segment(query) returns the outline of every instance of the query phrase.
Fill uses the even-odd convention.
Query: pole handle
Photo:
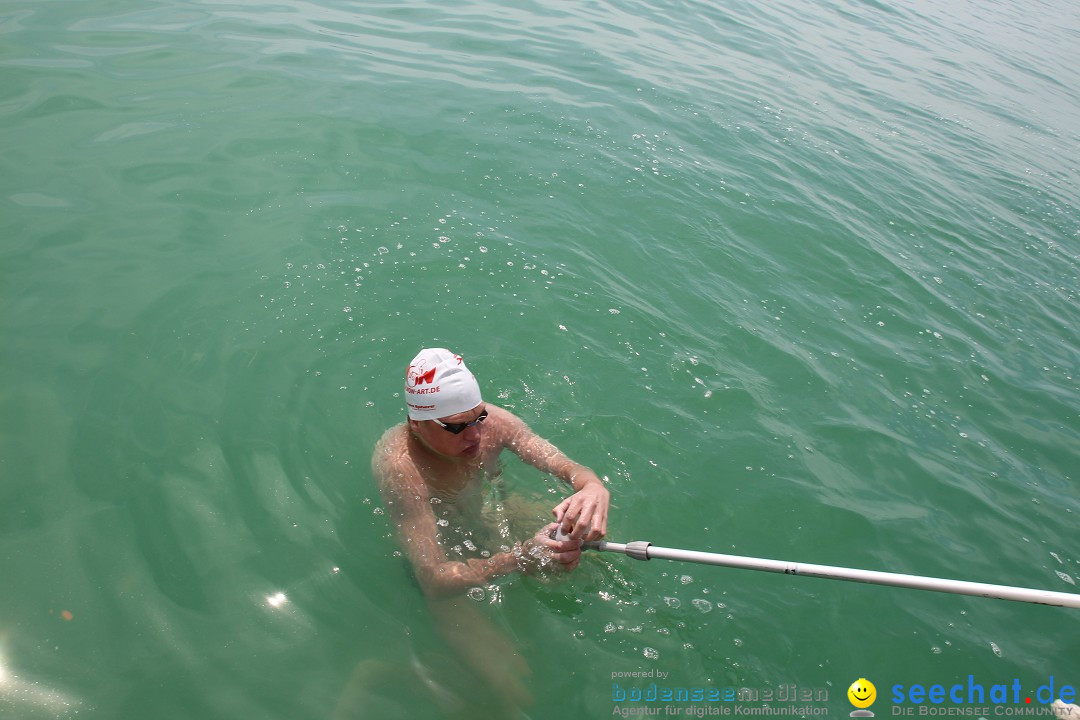
[[[583,549],[590,549],[602,552],[615,552],[624,554],[636,560],[647,560],[651,559],[648,550],[652,543],[648,541],[635,541],[624,544],[602,540],[598,541],[591,541],[583,543]]]

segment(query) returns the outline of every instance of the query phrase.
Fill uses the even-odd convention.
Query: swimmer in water
[[[509,411],[482,400],[479,384],[459,356],[443,348],[423,349],[408,365],[404,388],[408,414],[407,422],[390,428],[377,443],[372,460],[372,469],[401,545],[425,593],[430,597],[455,595],[517,571],[531,573],[543,567],[573,570],[580,560],[582,542],[601,539],[606,533],[610,491],[592,470],[569,459],[552,444],[535,434],[522,420]],[[444,516],[452,509],[462,518],[470,516],[482,500],[479,489],[484,479],[499,475],[499,454],[508,449],[527,463],[570,484],[575,492],[552,508],[555,521],[540,528],[530,537],[508,540],[498,552],[466,559],[448,557],[441,529],[449,524]],[[560,527],[568,540],[554,540],[553,533]],[[446,507],[441,518],[434,509],[445,502]]]
[[[470,716],[518,718],[533,699],[525,681],[532,671],[514,643],[465,592],[515,572],[549,574],[573,570],[579,563],[582,543],[606,535],[610,493],[594,471],[571,460],[511,412],[483,400],[478,383],[459,356],[445,349],[424,349],[410,362],[404,379],[408,420],[387,430],[374,448],[372,470],[401,546],[428,601],[437,632],[461,661],[454,666],[469,670],[479,682],[453,683],[459,699],[476,709]],[[497,512],[511,511],[518,499],[485,504],[485,491],[500,474],[499,455],[508,449],[527,463],[568,483],[575,491],[552,508],[555,521],[543,525],[543,511],[520,514],[531,518],[515,524],[509,518],[495,529],[485,516],[493,505]],[[554,540],[555,529],[560,529],[570,538]],[[467,686],[483,688],[481,693],[467,691]]]

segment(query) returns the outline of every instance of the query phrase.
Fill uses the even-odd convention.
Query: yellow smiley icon
[[[864,678],[860,678],[851,685],[848,690],[848,697],[853,706],[857,708],[864,709],[873,704],[876,698],[876,688],[872,683]]]

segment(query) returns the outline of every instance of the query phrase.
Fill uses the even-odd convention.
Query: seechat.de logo
[[[853,683],[849,688],[847,694],[850,702],[857,709],[850,713],[850,717],[874,717],[874,713],[867,709],[873,704],[876,699],[876,688],[872,683],[864,678],[860,678]]]

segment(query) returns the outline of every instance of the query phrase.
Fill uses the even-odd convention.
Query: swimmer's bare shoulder
[[[430,498],[429,488],[408,449],[408,429],[406,424],[400,424],[387,430],[377,443],[372,456],[372,473],[391,518],[400,526],[402,522],[410,521],[414,524],[425,515],[431,515],[429,506]]]
[[[536,434],[524,420],[508,410],[489,404],[487,406],[492,427],[495,431],[493,441],[498,449],[507,448],[527,462],[570,483],[573,473],[579,466],[571,461],[551,442]]]
[[[376,444],[372,456],[372,471],[381,490],[388,481],[403,479],[399,476],[408,475],[407,470],[411,467],[415,470],[415,463],[410,456],[408,448],[407,424],[398,424],[386,430]]]
[[[489,416],[485,424],[485,433],[490,433],[492,444],[499,449],[505,448],[515,450],[520,443],[540,439],[521,418],[508,410],[490,403],[485,404]]]

